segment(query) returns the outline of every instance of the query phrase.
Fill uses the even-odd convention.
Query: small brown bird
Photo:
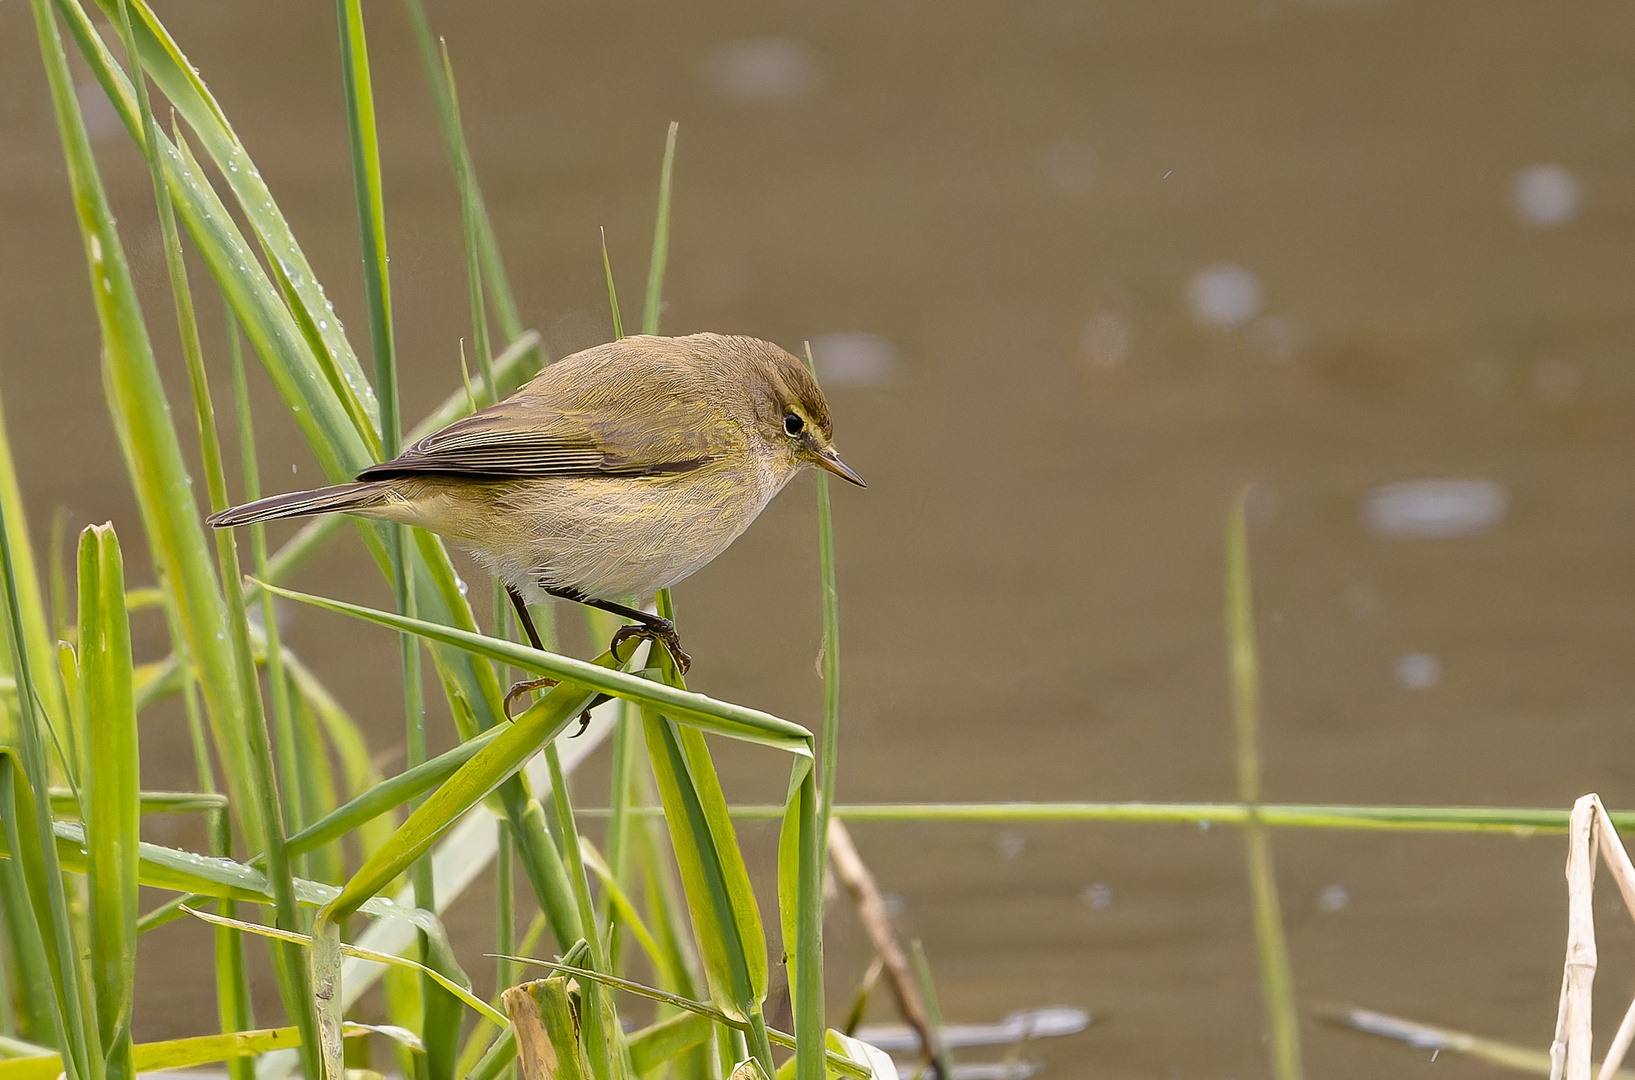
[[[683,337],[636,336],[600,345],[551,364],[510,397],[421,439],[392,461],[366,468],[352,483],[268,497],[209,517],[218,529],[281,518],[339,512],[426,528],[468,550],[503,582],[535,648],[541,645],[525,606],[553,594],[637,621],[614,634],[612,650],[631,638],[648,637],[664,642],[684,672],[690,663],[671,622],[628,606],[686,578],[722,553],[801,467],[814,464],[863,487],[865,482],[835,453],[828,405],[816,381],[796,358],[774,344],[748,337],[699,334]]]

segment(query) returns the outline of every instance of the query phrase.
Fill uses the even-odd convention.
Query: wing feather
[[[434,475],[511,480],[544,477],[631,476],[675,474],[699,468],[716,458],[697,401],[647,399],[632,409],[555,407],[547,399],[550,386],[540,379],[511,398],[444,427],[409,447],[397,459],[367,468],[358,475],[361,480]]]

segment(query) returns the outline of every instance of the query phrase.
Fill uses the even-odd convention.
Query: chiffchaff
[[[611,647],[641,636],[663,641],[684,672],[690,662],[670,621],[615,602],[614,598],[639,601],[691,575],[723,552],[802,466],[817,465],[863,487],[863,481],[835,453],[828,405],[818,384],[798,360],[774,344],[748,337],[699,334],[683,337],[636,336],[597,346],[551,364],[508,399],[428,435],[391,461],[364,469],[355,482],[266,498],[210,516],[209,523],[219,528],[290,517],[339,512],[426,528],[468,550],[504,583],[535,648],[540,642],[525,607],[549,594],[600,608],[638,622],[617,631]]]

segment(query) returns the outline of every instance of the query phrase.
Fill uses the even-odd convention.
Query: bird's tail
[[[282,494],[261,499],[211,515],[206,520],[209,525],[218,528],[233,527],[277,519],[336,512],[360,512],[386,501],[390,483],[383,481],[353,482],[312,490]]]

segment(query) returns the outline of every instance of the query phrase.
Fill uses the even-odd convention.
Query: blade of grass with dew
[[[88,868],[90,957],[102,1051],[109,1080],[135,1080],[131,1050],[131,1020],[134,1001],[138,903],[137,849],[141,812],[136,714],[132,698],[132,660],[121,551],[112,526],[89,526],[81,535],[78,557],[79,651],[87,727],[81,771]]]
[[[1239,496],[1230,515],[1227,534],[1226,612],[1233,708],[1236,730],[1239,798],[1248,809],[1244,824],[1256,940],[1259,954],[1262,989],[1269,1028],[1273,1075],[1279,1080],[1299,1080],[1302,1074],[1294,983],[1284,935],[1268,833],[1256,810],[1261,794],[1257,728],[1259,723],[1259,671],[1256,650],[1246,518],[1246,496]]]
[[[352,166],[380,422],[382,460],[392,460],[399,454],[401,433],[382,181],[371,74],[361,0],[337,0],[337,17]],[[420,1029],[428,1055],[427,1068],[433,1077],[450,1076],[457,1051],[461,1014],[458,1004],[426,977],[422,983]],[[419,644],[410,634],[399,635],[408,763],[411,767],[427,760],[426,714],[422,698]],[[412,589],[414,570],[408,527],[400,525],[387,531],[396,608],[409,617],[417,614]],[[409,868],[418,906],[429,909],[436,905],[430,866],[424,860]],[[422,963],[428,959],[424,941],[419,952]]]
[[[198,169],[185,145],[172,146],[161,134],[151,141],[159,154],[181,215],[219,286],[228,297],[291,412],[330,478],[349,477],[375,459],[376,431],[341,402],[334,387],[303,344],[295,319],[254,259],[245,257],[247,247],[232,219]],[[74,0],[60,0],[88,62],[134,135],[141,132],[129,83]],[[427,566],[432,582],[417,582],[420,611],[433,618],[474,628],[447,556],[438,545]],[[467,660],[434,651],[446,692],[463,698],[488,723],[498,709],[499,691],[492,679],[470,670]],[[359,533],[384,567],[390,558],[374,526],[364,525]]]
[[[192,199],[200,204],[191,224],[209,226],[193,231],[219,283],[230,297],[237,297],[235,307],[296,418],[329,475],[349,475],[371,459],[365,437],[373,437],[373,429],[354,429],[355,417],[338,407],[327,385],[288,332],[291,317],[253,260],[240,260],[245,247],[231,219],[200,176],[184,145],[164,154],[167,170],[187,169],[191,178],[178,178],[171,186],[187,221]],[[500,691],[490,671],[455,652],[434,648],[433,655],[456,717],[473,714],[482,728],[497,721]],[[434,619],[474,630],[475,626],[447,557],[440,544],[421,545],[430,580],[416,580],[419,609]],[[101,46],[94,30],[80,12],[82,25],[75,29],[86,55],[123,116],[129,111],[130,87]],[[376,529],[365,525],[359,532],[379,562],[390,563]],[[170,145],[159,138],[153,144],[162,148]]]
[[[357,395],[349,392],[349,381],[336,372],[327,349],[315,351],[302,326],[303,321],[315,330],[316,322],[306,310],[299,319],[258,262],[232,216],[182,141],[172,142],[161,132],[150,142],[141,119],[133,85],[111,53],[77,0],[56,1],[92,72],[108,96],[140,151],[160,161],[179,219],[233,309],[326,472],[333,479],[348,477],[374,460],[373,423]],[[274,244],[271,265],[285,277],[300,277],[321,293],[309,273],[286,260],[304,261],[291,235],[282,247]],[[230,170],[219,161],[224,177],[247,176],[254,168]],[[143,38],[143,7],[134,6],[138,39]],[[150,66],[147,72],[164,88],[167,75]],[[372,395],[359,369],[355,381]],[[164,56],[158,62],[168,66],[175,58]],[[153,52],[143,49],[144,59],[152,60]],[[333,332],[345,344],[337,323]],[[328,324],[333,315],[317,319]]]
[[[349,477],[374,460],[375,429],[348,412],[302,342],[293,316],[254,259],[245,256],[246,245],[231,217],[202,175],[185,144],[173,145],[160,134],[151,140],[161,158],[178,211],[223,293],[227,296],[290,411],[324,469],[331,478]],[[435,543],[425,549],[427,580],[416,576],[418,610],[431,618],[468,628],[476,627],[445,551]],[[59,0],[94,73],[133,133],[140,133],[131,86],[74,0]],[[447,650],[433,650],[446,694],[464,701],[486,727],[499,711],[499,689],[490,671],[476,670],[468,658]],[[376,526],[363,523],[358,532],[384,569],[391,561]]]
[[[242,690],[226,639],[227,617],[196,517],[171,512],[176,505],[191,505],[192,495],[130,276],[90,148],[56,25],[45,3],[37,1],[35,10],[44,60],[91,272],[92,292],[102,334],[106,384],[120,442],[135,483],[151,545],[164,577],[178,593],[178,609],[195,657],[209,677],[204,681],[223,740],[223,756],[247,833],[259,841],[267,832],[254,791],[248,742],[235,719],[243,713]]]
[[[231,190],[265,253],[285,284],[291,310],[308,332],[309,350],[363,429],[373,427],[378,410],[367,378],[299,244],[255,165],[196,70],[143,0],[129,0],[136,40],[145,69],[197,136]],[[97,0],[104,13],[116,20],[118,0]]]
[[[234,800],[249,841],[267,852],[267,874],[273,890],[276,923],[290,930],[301,928],[291,872],[282,848],[285,830],[271,743],[260,695],[245,609],[241,604],[227,604],[206,571],[194,584],[207,592],[200,602],[224,613],[230,634],[226,643],[238,687],[224,690],[239,705],[236,713],[222,718],[221,728],[237,727],[246,755],[247,772],[238,778],[236,795],[253,801],[253,813]],[[219,511],[228,506],[223,462],[174,209],[158,154],[145,154],[158,213],[167,268],[190,385],[206,483],[212,509]],[[120,397],[122,426],[130,430],[125,440],[139,447],[138,457],[165,459],[164,440],[176,441],[175,429],[166,424],[135,419],[128,414],[139,401],[150,409],[165,399],[127,270],[125,282],[115,281],[115,294],[130,290],[125,305],[138,322],[143,340],[132,352],[132,392]],[[313,1015],[306,1005],[309,994],[307,973],[299,955],[286,947],[273,949],[274,972],[286,1012],[308,1038],[313,1034]],[[130,11],[132,0],[118,0],[117,8],[146,148],[157,148],[160,134],[149,104]],[[204,539],[196,517],[175,514],[176,501],[148,504],[158,492],[137,483],[147,521],[170,516],[187,518],[186,536]],[[216,536],[216,559],[221,583],[234,583],[241,577],[235,539],[225,531]],[[177,461],[174,476],[187,483],[186,469]],[[110,225],[106,231],[116,252],[119,240]],[[309,1056],[305,1062],[310,1075],[315,1063]],[[197,655],[198,641],[188,642]]]

